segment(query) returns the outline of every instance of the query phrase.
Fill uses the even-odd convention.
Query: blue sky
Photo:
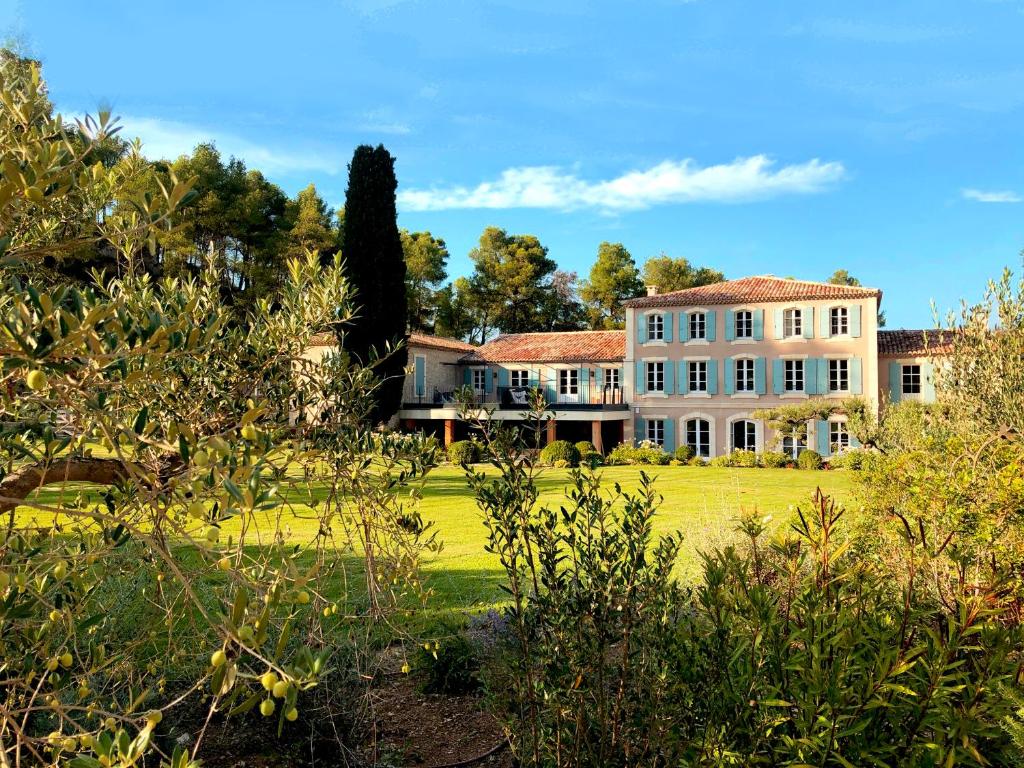
[[[177,155],[204,139],[260,168],[292,194],[312,180],[331,204],[343,202],[346,164],[356,144],[382,142],[397,156],[401,226],[429,230],[448,241],[453,275],[468,271],[467,253],[487,224],[538,236],[561,266],[586,274],[601,240],[622,241],[639,261],[662,251],[721,269],[730,277],[766,273],[821,280],[841,266],[884,292],[890,327],[930,325],[932,298],[942,310],[980,295],[985,282],[1007,265],[1019,270],[1024,239],[1024,0],[775,3],[714,0],[589,3],[568,0],[513,2],[415,0],[95,2],[0,0],[0,34],[17,36],[42,60],[57,108],[69,113],[110,105],[153,155]]]

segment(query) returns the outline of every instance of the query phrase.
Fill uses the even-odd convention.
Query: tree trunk
[[[112,485],[124,479],[126,474],[123,464],[119,460],[87,457],[77,457],[65,459],[59,459],[47,464],[30,465],[20,469],[0,481],[0,514],[13,509],[34,490],[49,484],[68,482],[85,482],[101,485]]]

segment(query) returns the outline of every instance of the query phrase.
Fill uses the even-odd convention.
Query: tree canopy
[[[406,287],[408,311],[408,331],[433,332],[437,319],[439,300],[438,293],[441,284],[447,277],[447,262],[449,254],[444,240],[433,236],[430,232],[409,232],[403,229],[400,234],[406,266]]]
[[[645,285],[657,287],[660,294],[724,281],[724,273],[708,267],[696,267],[683,257],[674,258],[662,253],[661,255],[649,258],[644,264],[643,273],[643,281]]]
[[[597,259],[592,267],[588,278],[581,287],[580,296],[585,304],[589,323],[592,330],[625,328],[625,312],[622,301],[641,295],[643,291],[643,282],[633,257],[621,243],[602,242],[598,249]]]

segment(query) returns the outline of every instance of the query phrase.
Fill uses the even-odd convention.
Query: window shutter
[[[423,397],[425,394],[425,358],[421,356],[415,356],[415,392],[417,397]]]
[[[817,376],[817,368],[816,364],[817,360],[813,358],[808,358],[803,361],[803,391],[807,394],[816,394]]]
[[[754,374],[755,372],[755,390],[757,394],[762,395],[766,394],[766,373],[765,358],[759,356],[755,361]]]
[[[634,443],[638,444],[646,439],[646,424],[644,419],[637,415],[634,420]]]
[[[922,400],[927,403],[935,402],[936,396],[934,369],[933,363],[929,362],[925,362],[921,364],[921,392]]]
[[[890,402],[895,403],[901,401],[902,391],[902,365],[898,362],[889,362],[889,388]]]
[[[503,367],[499,367],[497,370],[498,380],[498,385],[501,387],[509,387],[509,370]]]
[[[829,376],[828,363],[827,359],[817,359],[815,364],[817,369],[817,394],[823,395],[828,393],[829,382],[828,377]]]
[[[684,342],[689,341],[689,325],[688,321],[689,317],[688,313],[684,312],[678,312],[679,332],[679,342]]]
[[[646,343],[647,339],[647,329],[646,316],[637,312],[636,316],[637,330],[637,341],[641,344]]]
[[[732,395],[735,391],[735,361],[731,358],[724,359],[724,373],[723,390],[725,395]]]
[[[856,439],[852,433],[849,436],[850,446],[853,448],[858,448],[863,447],[859,440]]]
[[[618,380],[620,388],[624,387],[625,380],[624,377],[624,368],[620,367],[618,370]]]
[[[718,393],[718,360],[709,360],[707,363],[707,390],[709,394],[714,395]]]
[[[849,331],[851,337],[858,338],[861,336],[861,306],[858,304],[849,307]]]
[[[717,312],[712,310],[706,313],[706,336],[707,340],[712,342],[716,340]]]
[[[687,394],[689,391],[689,386],[688,365],[687,361],[680,361],[679,366],[679,379],[678,394]]]
[[[531,369],[528,374],[529,386],[533,389],[539,388],[540,384],[540,376],[539,371],[535,369]]]
[[[668,312],[663,314],[664,341],[671,343],[673,340],[673,333],[674,313]]]
[[[733,341],[735,338],[735,312],[732,310],[725,310],[725,341]]]
[[[775,334],[774,338],[781,339],[784,337],[784,309],[774,309],[774,332]]]
[[[634,393],[641,396],[645,390],[645,365],[643,361],[636,361],[635,368]]]
[[[860,357],[855,357],[850,359],[849,364],[850,388],[851,393],[858,395],[863,394],[862,369],[862,362]]]
[[[603,390],[604,382],[604,369],[600,367],[595,369],[595,379],[596,385],[599,391]]]
[[[813,306],[805,306],[801,308],[801,318],[803,334],[803,337],[809,339],[814,338],[814,310]]]
[[[485,393],[489,393],[492,391],[493,379],[492,369],[490,367],[486,367],[484,373],[484,389]]]
[[[817,451],[822,457],[829,457],[831,452],[830,447],[829,422],[824,420],[817,420],[815,423]]]
[[[669,395],[673,394],[674,390],[674,381],[673,383],[675,366],[670,361],[666,361],[663,365],[664,377],[664,392]]]
[[[757,309],[752,311],[752,324],[753,338],[759,341],[764,339],[764,309]]]
[[[676,426],[675,420],[671,419],[666,419],[663,421],[664,435],[664,443],[663,447],[666,452],[670,454],[674,453],[675,448]]]
[[[831,338],[831,329],[830,325],[831,317],[831,308],[826,307],[821,309],[819,312],[819,337],[825,339]]]
[[[784,381],[784,361],[781,359],[775,359],[772,366],[773,392],[778,395],[783,394],[785,382]]]
[[[471,369],[467,367],[468,368],[464,368],[464,372],[463,379],[464,385],[468,386],[472,386],[472,374]]]

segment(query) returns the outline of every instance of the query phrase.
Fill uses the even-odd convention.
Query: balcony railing
[[[554,384],[541,387],[515,386],[497,386],[490,392],[460,388],[445,390],[434,389],[432,393],[404,403],[404,408],[438,408],[455,407],[469,394],[473,405],[496,407],[503,410],[526,410],[532,403],[531,393],[538,389],[542,392],[547,406],[561,410],[621,410],[627,408],[621,387],[610,385],[601,386],[584,381],[573,387],[560,388]]]

